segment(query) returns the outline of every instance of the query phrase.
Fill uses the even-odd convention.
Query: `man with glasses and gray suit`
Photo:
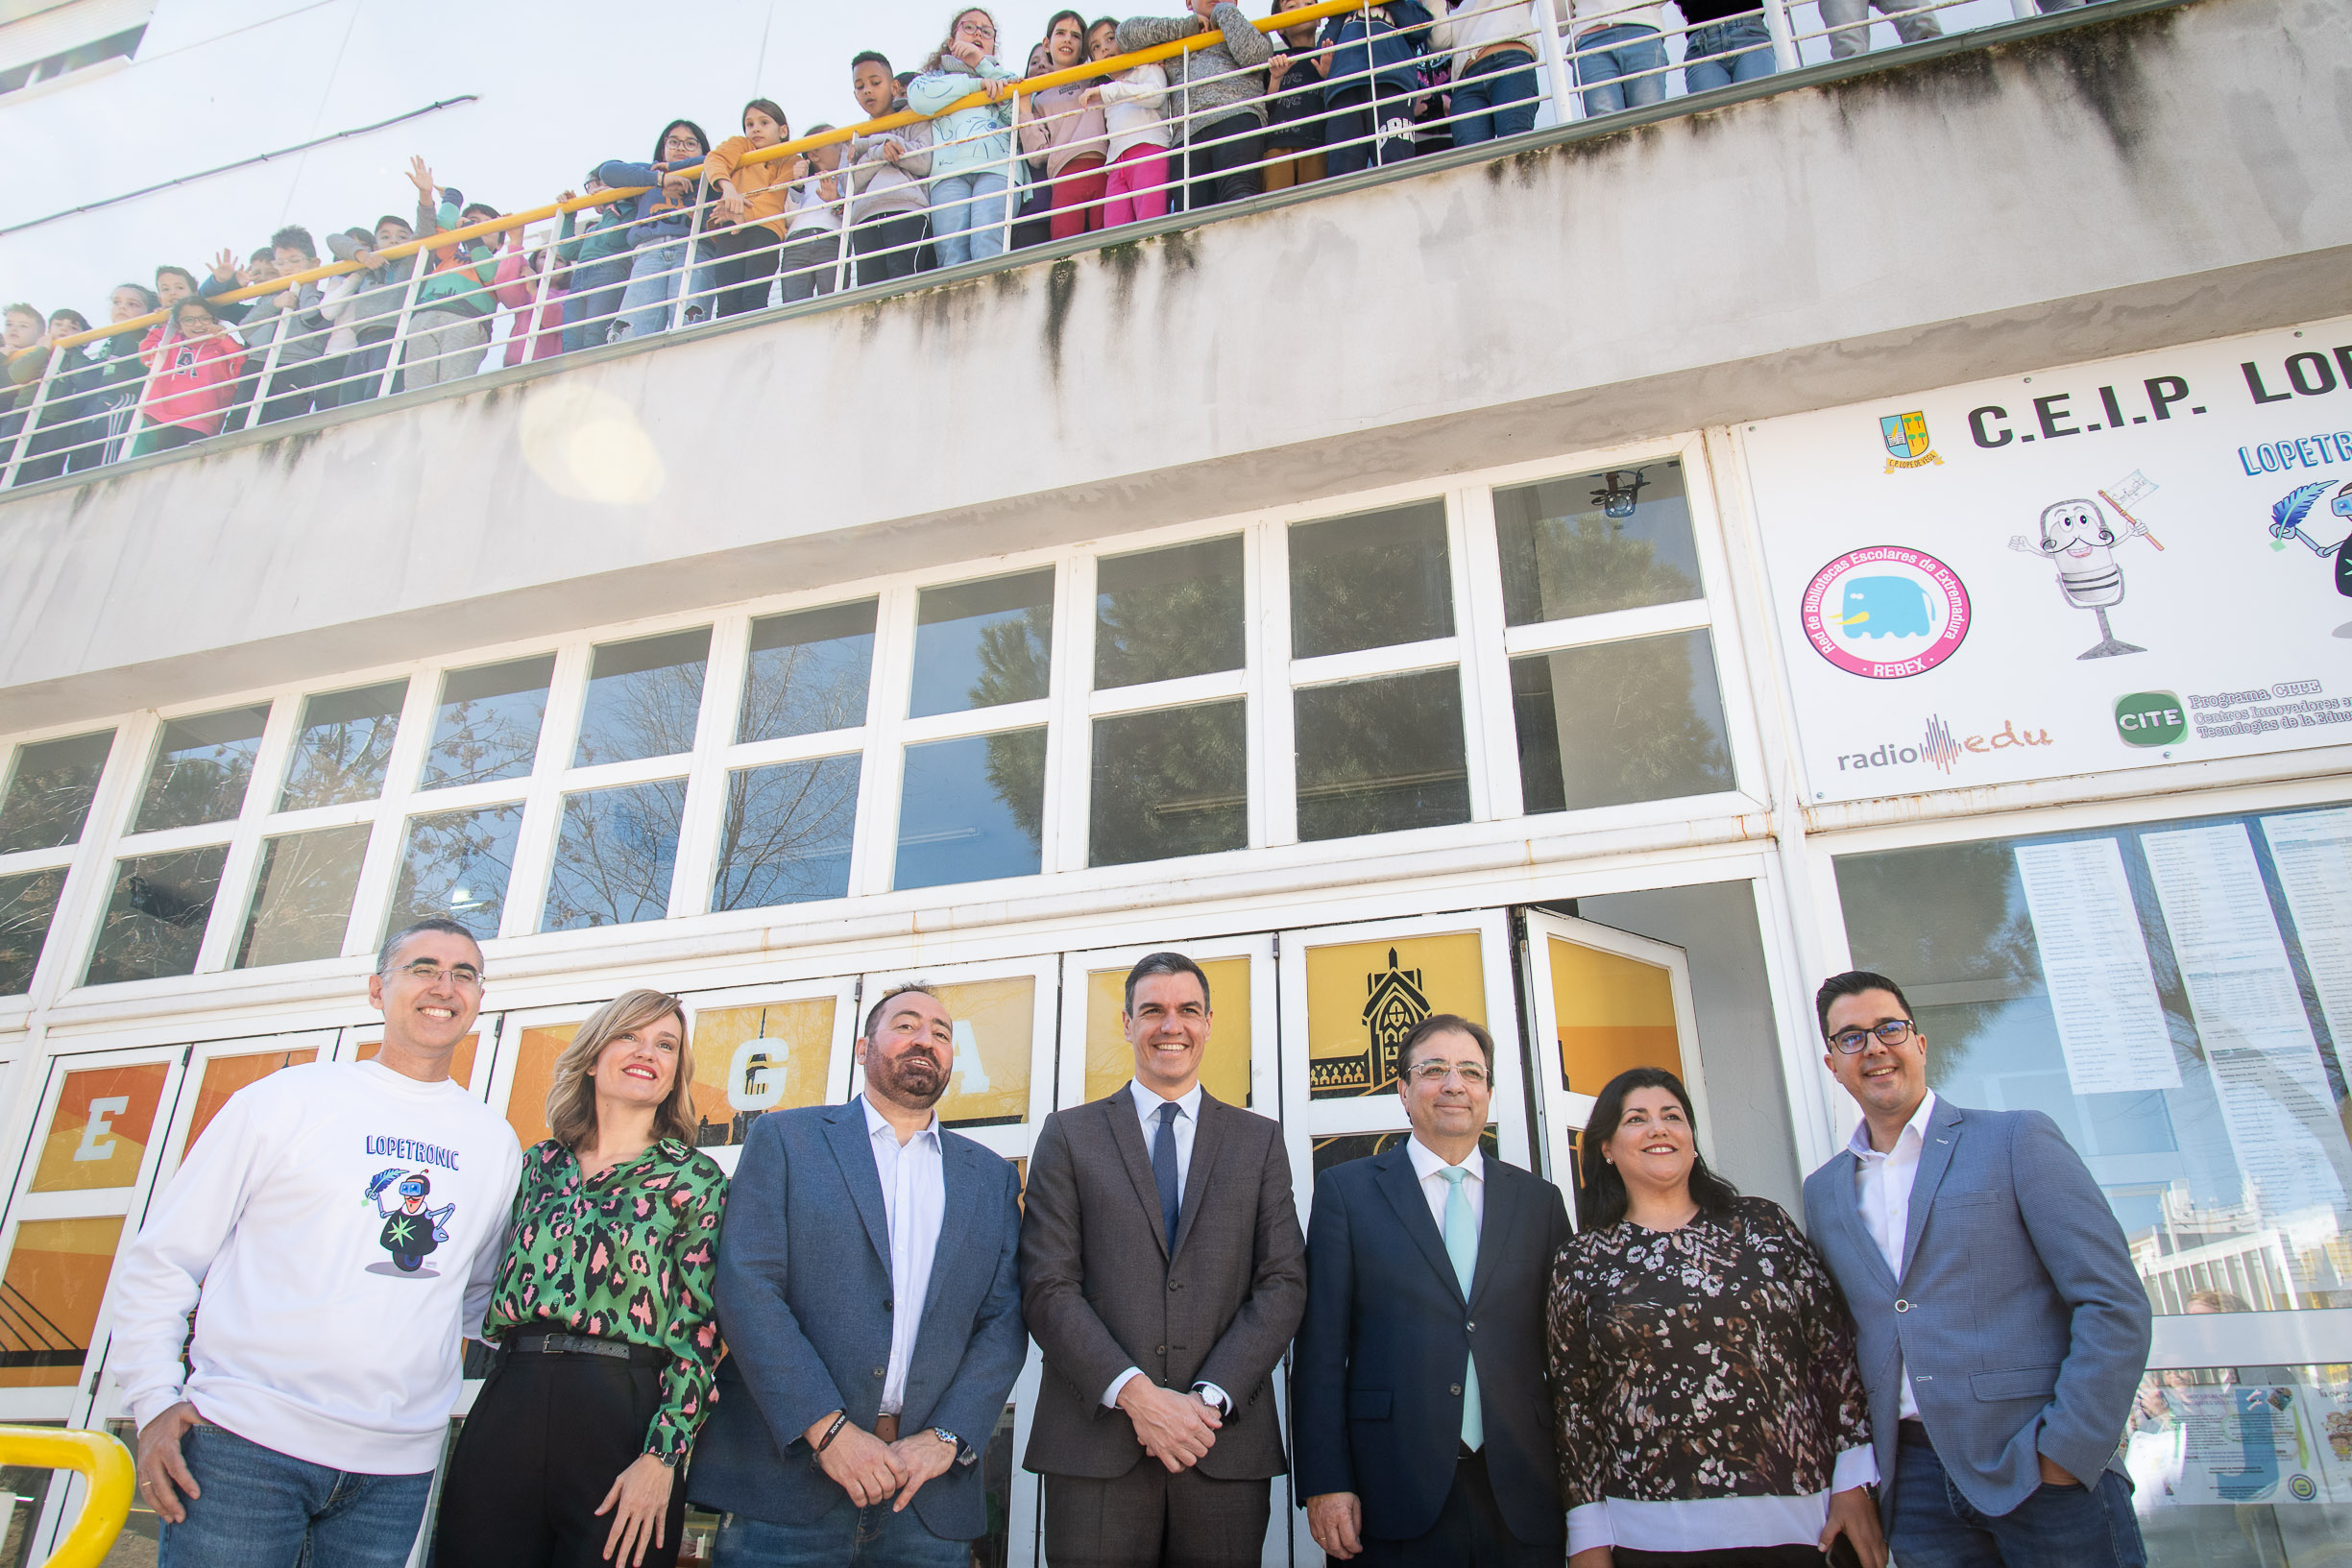
[[[1853,1308],[1882,1489],[1879,1504],[1893,1556],[1904,1568],[2139,1568],[2146,1562],[2120,1449],[2151,1345],[2151,1313],[2121,1230],[2095,1178],[2043,1112],[1968,1110],[1941,1100],[1928,1086],[1926,1041],[1897,982],[1875,973],[1852,972],[1826,980],[1816,998],[1829,1069],[1864,1112],[1849,1146],[1806,1181],[1806,1227]]]
[[[1020,1249],[1025,1315],[1045,1358],[1025,1466],[1043,1476],[1045,1557],[1056,1568],[1170,1563],[1202,1568],[1257,1563],[1269,1518],[1271,1479],[1286,1469],[1272,1375],[1305,1309],[1304,1248],[1278,1123],[1216,1100],[1199,1083],[1212,1024],[1207,976],[1184,954],[1158,952],[1139,961],[1127,978],[1123,1025],[1136,1063],[1134,1079],[1105,1098],[1054,1113],[1041,1127],[1031,1165]]]

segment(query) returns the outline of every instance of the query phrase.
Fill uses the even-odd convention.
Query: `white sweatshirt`
[[[116,1267],[111,1364],[131,1414],[142,1427],[178,1400],[191,1399],[202,1418],[260,1445],[334,1470],[408,1475],[435,1468],[461,1385],[460,1336],[479,1338],[520,1174],[521,1151],[506,1122],[451,1081],[425,1085],[372,1061],[292,1066],[237,1092],[209,1124]],[[185,1382],[181,1358],[189,1309],[198,1309]]]
[[[1105,162],[1116,162],[1128,149],[1140,145],[1167,148],[1171,142],[1171,130],[1162,113],[1167,94],[1167,77],[1160,65],[1147,61],[1102,83],[1102,96],[1108,136]]]

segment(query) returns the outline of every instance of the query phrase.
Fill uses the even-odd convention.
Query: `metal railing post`
[[[430,251],[421,248],[411,255],[411,273],[406,282],[401,306],[396,317],[395,329],[388,346],[387,363],[381,374],[376,398],[389,397],[393,380],[406,361],[406,343],[418,295],[428,269],[425,262]]]
[[[0,471],[0,490],[12,488],[16,481],[22,460],[28,449],[56,374],[62,352],[53,347],[49,350],[36,386],[34,399],[25,414],[23,422],[12,441],[4,471]]]
[[[707,181],[699,166],[694,176],[693,203],[690,218],[690,229],[686,238],[682,276],[669,302],[667,331],[686,324],[686,313],[699,261],[698,248],[703,229],[703,217],[707,203],[715,197],[715,184]],[[715,319],[718,312],[718,293],[715,287],[707,320]]]
[[[294,314],[281,307],[277,316],[277,326],[259,373],[253,402],[243,427],[255,427],[263,422],[262,414],[269,400],[270,388]],[[296,285],[294,291],[299,304],[300,285]],[[258,298],[265,301],[272,297],[266,295]],[[223,434],[230,433],[225,424]]]
[[[1546,73],[1551,83],[1557,122],[1562,123],[1583,117],[1582,96],[1571,61],[1563,42],[1563,26],[1557,0],[1537,0],[1536,7],[1541,23],[1544,38],[1543,56]]]
[[[1777,69],[1782,72],[1793,71],[1801,66],[1801,59],[1796,45],[1784,0],[1762,0],[1762,7]]]

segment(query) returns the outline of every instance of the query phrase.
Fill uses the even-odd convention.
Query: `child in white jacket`
[[[1161,111],[1167,96],[1167,75],[1159,64],[1144,62],[1083,91],[1079,105],[1103,109],[1108,135],[1103,228],[1163,217],[1168,209],[1168,172],[1171,131]],[[1117,54],[1116,28],[1099,22],[1089,33],[1089,59],[1102,60]]]

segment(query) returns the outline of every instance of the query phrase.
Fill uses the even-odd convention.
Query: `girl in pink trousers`
[[[1103,228],[1163,217],[1168,209],[1168,171],[1171,132],[1161,110],[1167,96],[1167,77],[1161,65],[1144,62],[1082,92],[1080,106],[1103,108],[1108,132],[1107,167],[1103,213]],[[1089,58],[1100,60],[1117,54],[1115,29],[1098,23],[1089,36]]]

